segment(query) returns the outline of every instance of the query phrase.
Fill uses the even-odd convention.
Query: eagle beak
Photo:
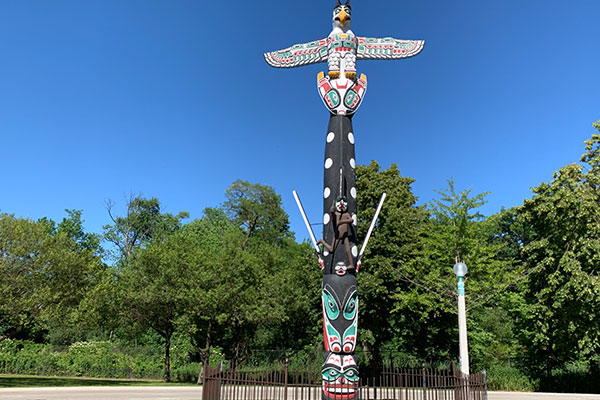
[[[340,22],[342,26],[345,26],[347,15],[345,11],[343,9],[339,15]]]

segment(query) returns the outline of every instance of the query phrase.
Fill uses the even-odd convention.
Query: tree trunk
[[[203,384],[203,376],[202,376],[205,366],[208,366],[210,357],[211,334],[212,321],[209,320],[207,330],[206,337],[205,348],[203,352],[201,352],[202,366],[203,366],[200,372],[198,377],[197,384]]]
[[[163,379],[166,383],[171,381],[170,360],[170,355],[171,335],[173,334],[168,334],[165,338],[165,349],[164,370],[164,375]]]

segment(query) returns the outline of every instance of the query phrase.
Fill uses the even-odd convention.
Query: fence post
[[[286,357],[284,367],[285,365],[284,374],[284,400],[287,400],[288,384],[288,369],[289,361]]]
[[[206,396],[207,390],[207,381],[206,377],[207,373],[206,366],[207,366],[207,362],[206,361],[203,363],[202,370],[202,399],[206,400],[207,398],[207,394]]]
[[[488,400],[487,387],[487,374],[486,369],[483,369],[482,372],[484,388],[483,387],[484,393],[484,400]]]
[[[423,399],[427,399],[426,392],[426,374],[425,363],[422,363],[422,377],[423,395]]]
[[[454,399],[457,400],[463,400],[462,392],[461,387],[461,373],[456,366],[456,365],[453,361],[452,366],[453,381],[454,393]]]
[[[221,388],[223,376],[223,360],[221,360],[219,368],[218,377],[219,377],[218,381],[218,385],[216,387],[216,391],[217,391],[215,400],[220,400],[221,398]]]

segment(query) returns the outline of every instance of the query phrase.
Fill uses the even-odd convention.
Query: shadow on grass
[[[180,384],[165,383],[161,381],[131,380],[92,378],[62,377],[48,377],[0,374],[0,388],[35,387],[57,387],[80,386],[112,386],[167,385],[182,385]]]

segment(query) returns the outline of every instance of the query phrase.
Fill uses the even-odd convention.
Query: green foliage
[[[155,198],[144,198],[140,196],[135,197],[131,196],[127,203],[125,216],[113,216],[114,203],[110,201],[107,202],[107,207],[108,213],[113,223],[110,225],[104,225],[104,239],[114,245],[118,250],[118,254],[112,256],[122,263],[127,262],[135,250],[154,239],[160,239],[180,226],[182,220],[189,217],[188,212],[180,212],[176,215],[162,212],[159,200]]]
[[[535,391],[537,387],[536,381],[534,382],[518,368],[509,364],[498,363],[494,363],[486,370],[488,379],[488,390],[497,391],[517,391],[526,392]]]
[[[436,191],[442,198],[432,200],[431,208],[432,222],[436,228],[431,232],[435,235],[433,242],[442,247],[440,253],[452,258],[454,263],[463,262],[469,264],[473,264],[477,255],[477,248],[484,237],[481,233],[482,225],[477,223],[486,219],[479,211],[474,211],[486,203],[485,198],[489,193],[483,193],[470,197],[471,189],[458,193],[456,192],[453,180],[451,178],[448,182],[448,188]]]
[[[201,372],[202,368],[202,363],[193,362],[191,363],[182,365],[182,366],[174,368],[172,373],[173,375],[173,381],[177,382],[181,382],[196,383]]]
[[[86,313],[82,306],[90,291],[94,289],[106,268],[101,262],[95,236],[83,233],[81,226],[81,212],[68,211],[69,216],[54,229],[55,224],[48,220],[35,222],[4,214],[0,215],[0,319],[5,331],[0,333],[10,337],[26,337],[33,332],[54,331],[61,330],[69,340],[77,339],[82,333],[78,328],[83,322]]]
[[[580,160],[587,164],[587,169],[578,164],[567,165],[555,173],[552,182],[544,183],[533,189],[534,197],[526,201],[519,209],[520,216],[534,231],[533,239],[523,248],[525,264],[530,272],[524,290],[526,302],[525,317],[521,325],[523,342],[531,344],[527,353],[531,372],[537,375],[543,374],[550,376],[553,369],[574,361],[588,362],[600,351],[600,279],[597,273],[600,257],[600,193],[598,189],[600,181],[600,158],[598,154],[600,135],[595,133],[586,143],[586,152]]]
[[[8,340],[0,342],[0,371],[4,373],[21,374],[54,375],[118,378],[158,378],[162,372],[162,365],[160,353],[152,349],[130,349],[123,351],[108,342],[77,342],[66,348],[57,347],[47,344],[39,344],[27,341]]]
[[[281,206],[281,198],[271,187],[258,184],[254,184],[244,181],[238,180],[231,185],[227,190],[225,195],[226,199],[223,208],[234,225],[242,227],[245,232],[245,239],[241,244],[244,248],[248,240],[251,236],[256,236],[267,243],[273,244],[277,244],[284,236],[289,235],[289,223],[287,215]]]
[[[386,192],[388,197],[380,215],[376,228],[366,250],[358,278],[360,290],[361,306],[359,310],[359,318],[361,322],[360,339],[364,348],[372,351],[376,359],[378,349],[381,344],[392,339],[394,335],[401,332],[404,326],[403,315],[394,314],[387,318],[381,318],[392,314],[398,305],[391,299],[409,285],[403,279],[406,264],[414,257],[419,247],[418,238],[418,228],[427,220],[424,209],[415,206],[416,200],[410,189],[413,179],[401,177],[396,164],[392,164],[387,170],[381,170],[377,162],[373,161],[367,166],[357,166],[356,172],[357,176],[356,182],[357,192],[361,194],[358,198],[358,237],[364,238],[382,193]]]

